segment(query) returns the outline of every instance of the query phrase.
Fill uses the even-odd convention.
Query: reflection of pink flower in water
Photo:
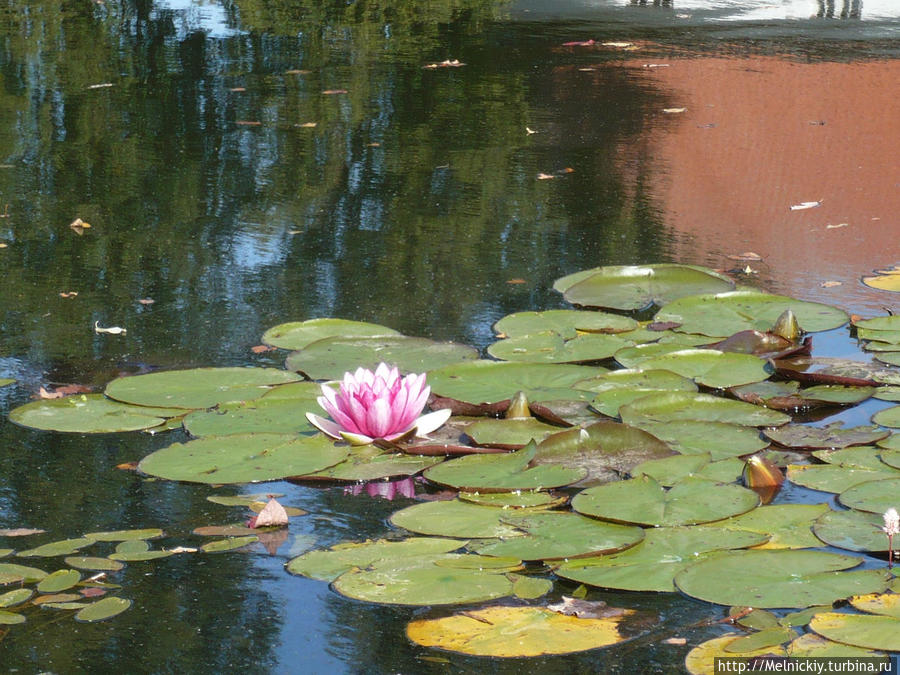
[[[345,440],[356,445],[368,444],[377,439],[395,440],[412,432],[419,436],[427,434],[441,426],[450,416],[451,410],[441,410],[420,416],[430,393],[430,387],[426,386],[425,374],[412,374],[401,378],[398,370],[381,363],[374,372],[360,367],[353,373],[345,373],[338,392],[328,385],[322,385],[322,396],[317,399],[322,408],[333,418],[329,420],[308,412],[307,417],[312,424],[331,437]]]
[[[380,497],[388,500],[392,500],[399,497],[410,498],[415,498],[415,484],[412,477],[406,479],[391,481],[372,481],[351,486],[344,489],[345,494],[359,495],[365,493],[373,497]]]

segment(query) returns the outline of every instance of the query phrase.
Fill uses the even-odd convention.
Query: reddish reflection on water
[[[648,68],[646,59],[627,63],[667,96],[673,108],[686,108],[681,113],[660,113],[660,123],[647,136],[642,151],[655,162],[655,205],[674,238],[673,259],[730,268],[746,265],[728,260],[726,256],[752,250],[764,258],[750,267],[779,291],[798,297],[835,303],[856,311],[872,313],[895,303],[897,295],[867,288],[859,280],[862,275],[900,262],[900,117],[897,113],[896,84],[900,79],[900,61],[807,63],[767,56],[746,58],[672,58],[658,61],[666,66]],[[822,202],[818,207],[791,210],[803,202]]]

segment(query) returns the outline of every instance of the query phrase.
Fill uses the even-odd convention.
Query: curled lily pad
[[[684,420],[680,421],[654,422],[636,418],[631,423],[636,427],[641,429],[665,442],[675,451],[682,454],[709,454],[711,462],[750,454],[767,447],[768,443],[755,428],[720,422]]]
[[[613,552],[631,547],[645,537],[642,528],[602,522],[576,514],[563,512],[537,513],[511,514],[503,518],[505,522],[525,532],[525,536],[515,537],[499,542],[491,542],[476,546],[475,551],[483,555],[512,557],[524,560],[550,560]]]
[[[868,552],[879,552],[888,550],[888,540],[881,528],[883,524],[881,515],[851,509],[847,511],[829,511],[820,516],[813,525],[813,532],[818,539],[834,547],[853,551]]]
[[[518,391],[522,391],[530,402],[553,400],[589,400],[590,394],[574,391],[570,387],[576,382],[598,374],[598,368],[566,364],[533,364],[479,360],[439,369],[428,373],[428,382],[434,394],[474,404],[495,402],[507,400]]]
[[[472,455],[444,462],[426,470],[423,475],[429,480],[440,484],[470,491],[504,491],[552,488],[572,484],[585,477],[586,471],[582,469],[546,464],[529,467],[536,454],[536,445],[532,442],[523,449],[507,454]]]
[[[190,409],[208,408],[221,403],[250,400],[262,396],[271,386],[291,382],[300,379],[295,373],[272,368],[223,367],[154,372],[140,375],[118,378],[110,382],[105,389],[106,395],[116,400],[137,405]]]
[[[673,422],[685,420],[716,422],[725,422],[745,426],[780,426],[790,421],[790,417],[782,413],[739,401],[730,400],[711,395],[687,392],[667,392],[650,394],[620,408],[620,415],[625,423],[640,425],[642,421],[655,422]]]
[[[259,433],[204,437],[184,444],[177,443],[150,454],[139,463],[139,470],[150,475],[173,480],[217,484],[265,481],[308,474],[335,465],[347,456],[348,448],[335,446],[333,441],[321,435],[302,437],[286,434]]]
[[[839,327],[848,321],[848,315],[841,310],[824,304],[799,300],[786,296],[772,295],[749,290],[740,290],[715,294],[698,294],[674,300],[663,306],[653,319],[659,322],[672,322],[680,324],[677,331],[724,338],[744,330],[768,331],[784,311],[791,309],[805,332],[814,332],[828,330]]]
[[[718,484],[700,478],[690,477],[667,490],[651,477],[644,477],[611,483],[586,489],[572,499],[572,508],[579,513],[612,521],[657,526],[668,526],[692,524],[714,521],[749,511],[758,505],[759,499],[756,493],[739,486]]]
[[[269,345],[290,350],[299,350],[320,339],[331,337],[379,337],[401,335],[398,331],[381,325],[357,321],[333,318],[317,318],[304,321],[283,323],[269,329],[262,335],[262,342]]]
[[[854,509],[881,514],[892,508],[896,508],[900,491],[900,477],[888,479],[868,481],[849,488],[839,495],[839,500],[843,505]]]
[[[813,631],[833,641],[865,648],[896,652],[900,650],[900,619],[890,616],[849,614],[834,612],[824,612],[813,616],[809,625]]]
[[[712,349],[683,349],[643,360],[640,364],[641,369],[658,369],[667,370],[692,379],[699,384],[714,388],[725,388],[765,380],[775,371],[766,361],[752,355],[720,351]]]
[[[687,595],[713,603],[768,608],[787,608],[804,607],[815,604],[826,604],[855,595],[882,591],[888,584],[886,572],[876,570],[845,571],[862,563],[861,558],[817,551],[799,550],[749,550],[717,554],[687,567],[675,576],[676,586]]]
[[[22,426],[41,430],[76,433],[107,433],[148,429],[163,424],[166,417],[181,414],[181,411],[132,405],[112,400],[100,394],[69,396],[57,399],[35,401],[18,407],[10,411],[10,420]]]
[[[382,362],[394,365],[403,373],[420,373],[467,361],[477,359],[478,351],[466,345],[449,342],[438,342],[426,339],[399,335],[383,337],[335,337],[318,340],[289,355],[285,365],[288,370],[302,372],[312,379],[339,379],[344,373],[362,367],[374,370]]]
[[[558,279],[554,284],[554,289],[562,293],[568,302],[576,305],[627,310],[641,309],[652,304],[660,305],[676,298],[699,293],[720,293],[734,289],[734,282],[729,278],[703,267],[671,264],[657,264],[640,266],[607,266],[579,272]]]
[[[443,537],[478,538],[503,538],[521,536],[522,531],[504,522],[507,511],[491,506],[485,506],[458,500],[427,502],[414,505],[396,512],[389,519],[393,525],[421,534]]]
[[[613,334],[583,334],[567,339],[555,331],[542,332],[499,340],[488,347],[488,353],[495,358],[506,361],[541,363],[576,363],[602,360],[610,357],[618,351],[634,343]]]
[[[566,561],[555,570],[558,576],[598,587],[638,591],[672,592],[676,590],[673,581],[675,575],[687,566],[697,561],[699,557],[714,551],[743,548],[764,543],[768,537],[762,533],[724,529],[715,530],[695,527],[662,527],[646,529],[643,541],[632,547],[614,554]]]
[[[815,427],[791,424],[775,429],[764,430],[763,434],[773,441],[785,447],[810,449],[815,448],[842,448],[857,445],[867,445],[887,437],[891,432],[874,427],[856,427],[848,429],[841,428],[840,424],[823,427]]]
[[[530,657],[572,653],[612,645],[627,639],[627,635],[619,631],[619,626],[635,610],[625,610],[617,616],[606,618],[581,618],[558,613],[542,607],[517,607],[498,606],[473,610],[437,619],[417,619],[407,626],[407,635],[410,640],[423,646],[478,656],[497,657]]]
[[[517,337],[552,330],[568,340],[580,333],[621,333],[637,329],[640,324],[632,318],[616,314],[594,311],[562,310],[528,311],[511,314],[499,320],[494,326],[495,331],[509,337]]]

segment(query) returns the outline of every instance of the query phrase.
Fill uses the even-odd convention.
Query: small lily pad
[[[102,571],[118,571],[125,566],[120,562],[107,558],[80,556],[69,556],[64,559],[64,562],[71,567],[79,570]]]
[[[27,619],[24,615],[3,610],[0,610],[0,625],[12,625],[24,623]]]
[[[42,579],[37,585],[37,591],[41,593],[56,593],[74,587],[81,579],[81,574],[75,570],[69,570],[63,569],[52,573]]]
[[[16,382],[16,380],[11,378],[0,378],[0,387],[2,387],[10,385]]]
[[[855,510],[847,511],[828,511],[818,518],[813,527],[813,533],[822,541],[834,547],[853,551],[868,552],[888,551],[888,540],[882,529],[883,521],[881,515]]]
[[[526,311],[508,315],[498,321],[494,326],[495,331],[509,337],[517,337],[551,330],[568,339],[575,337],[579,333],[620,333],[637,329],[640,324],[632,318],[616,314],[594,311],[562,310]]]
[[[416,533],[441,537],[480,538],[503,538],[521,536],[523,532],[504,522],[507,512],[496,507],[484,506],[458,500],[426,502],[410,506],[394,513],[389,519],[392,524]]]
[[[75,433],[108,433],[141,430],[155,427],[164,423],[165,417],[180,414],[171,410],[151,408],[133,405],[112,400],[100,394],[69,396],[57,399],[35,401],[18,407],[10,411],[9,419],[22,426],[40,430]]]
[[[900,491],[900,477],[888,479],[869,481],[855,485],[841,493],[838,499],[843,505],[854,509],[881,514],[892,508],[896,508]]]
[[[380,337],[401,335],[398,331],[381,325],[357,321],[333,318],[313,318],[305,321],[282,323],[267,330],[262,337],[262,343],[289,350],[299,350],[320,339],[331,337]]]
[[[881,453],[886,451],[878,447],[864,446],[858,446],[839,449],[823,449],[815,451],[812,455],[824,462],[842,466],[880,471],[886,470],[886,465],[881,459]]]
[[[731,633],[707,641],[693,648],[687,655],[685,659],[686,670],[692,675],[708,675],[715,672],[716,659],[723,658],[735,658],[735,654],[726,651],[726,648],[736,640],[744,635],[740,633]],[[786,655],[785,650],[779,646],[774,647],[768,646],[753,652],[745,652],[740,654],[741,659],[750,659],[754,657],[772,656],[777,658]]]
[[[51,557],[61,555],[69,555],[96,542],[91,538],[75,538],[48,543],[35,548],[19,551],[17,557]]]
[[[728,643],[724,648],[726,652],[733,655],[742,656],[746,653],[750,653],[778,646],[797,637],[797,633],[788,627],[773,626],[742,637]]]
[[[10,563],[0,563],[0,584],[5,584],[19,582],[30,583],[42,580],[47,576],[47,572],[37,568]]]
[[[162,537],[164,533],[162,529],[156,528],[146,528],[142,529],[136,529],[112,531],[96,532],[85,534],[85,538],[97,541],[115,542],[133,540],[144,540]]]
[[[900,619],[890,616],[848,614],[833,612],[824,612],[814,616],[811,620],[809,626],[812,630],[826,638],[838,642],[865,648],[896,652],[900,650]]]
[[[259,537],[255,535],[238,537],[230,537],[225,539],[215,540],[204,544],[200,547],[204,552],[209,553],[224,552],[239,549],[259,541]]]
[[[114,597],[110,596],[93,603],[88,606],[81,609],[75,614],[75,620],[81,622],[93,623],[111,618],[127,610],[132,604],[131,600],[118,597]]]
[[[29,600],[34,594],[34,590],[25,588],[21,588],[0,594],[0,608],[6,608],[15,606],[23,603]]]

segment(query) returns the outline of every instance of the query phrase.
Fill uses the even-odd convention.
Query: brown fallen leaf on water
[[[461,67],[467,65],[463,63],[456,59],[446,60],[441,62],[428,64],[422,67],[428,69],[446,68],[455,67]]]
[[[141,298],[143,299],[138,299],[138,303],[142,305],[151,305],[155,303],[155,300],[151,298]]]
[[[525,284],[527,280],[520,278],[513,278],[506,281],[507,284]]]
[[[842,285],[842,282],[838,281],[826,281],[821,283],[821,287],[826,288],[836,287]]]
[[[251,352],[258,354],[267,352],[272,351],[277,348],[272,346],[266,345],[258,345],[251,347]]]
[[[668,638],[662,641],[663,644],[678,645],[683,645],[687,642],[686,638],[672,637],[673,638]]]
[[[247,527],[254,528],[273,526],[283,526],[288,524],[288,516],[283,506],[275,498],[270,498],[265,507],[255,516],[250,518],[247,522]]]
[[[309,70],[297,69],[293,69],[291,70],[285,71],[285,74],[292,75],[300,75],[309,74],[312,72]]]
[[[328,95],[347,94],[349,90],[343,89],[328,89],[330,90],[325,90],[322,92],[324,95]]]
[[[86,88],[89,90],[112,87],[115,84],[108,82],[104,83],[101,83],[87,86]]]
[[[78,292],[72,291],[68,292],[60,292],[59,295],[62,298],[71,298],[76,297],[78,296]]]
[[[236,120],[235,124],[243,126],[260,126],[262,123],[259,121],[243,120]]]
[[[44,533],[46,531],[42,529],[18,528],[14,528],[12,529],[0,529],[0,536],[10,537],[23,536],[28,536],[28,535]]]
[[[136,471],[138,468],[139,461],[132,461],[130,462],[120,463],[115,466],[116,469],[123,470]]]
[[[791,205],[790,208],[791,211],[804,210],[817,207],[821,205],[822,200],[817,201],[810,201],[800,202],[799,204]]]
[[[92,226],[88,223],[87,223],[80,218],[77,218],[69,224],[69,227],[79,235],[79,236],[83,235],[85,229],[88,229]]]
[[[234,87],[229,89],[229,91],[234,92],[245,92],[247,88],[243,87]]]
[[[752,251],[748,251],[740,254],[728,255],[727,258],[731,260],[740,261],[759,261],[763,258],[758,254]]]
[[[317,122],[306,122],[304,123],[296,124],[293,126],[300,128],[314,128],[317,126]]]
[[[106,594],[107,590],[97,587],[89,587],[87,588],[83,588],[79,590],[82,596],[87,597],[98,597]]]
[[[552,174],[547,174],[542,172],[537,174],[537,180],[547,180],[554,179],[556,176]]]
[[[596,40],[590,39],[585,41],[573,41],[564,43],[560,46],[568,47],[577,46],[593,46],[597,44]]]
[[[837,229],[847,227],[850,225],[847,223],[840,223],[838,224],[828,224],[825,229]]]
[[[42,386],[41,386],[37,395],[38,399],[48,399],[46,400],[62,398],[65,395],[61,393],[53,391],[49,391]]]

